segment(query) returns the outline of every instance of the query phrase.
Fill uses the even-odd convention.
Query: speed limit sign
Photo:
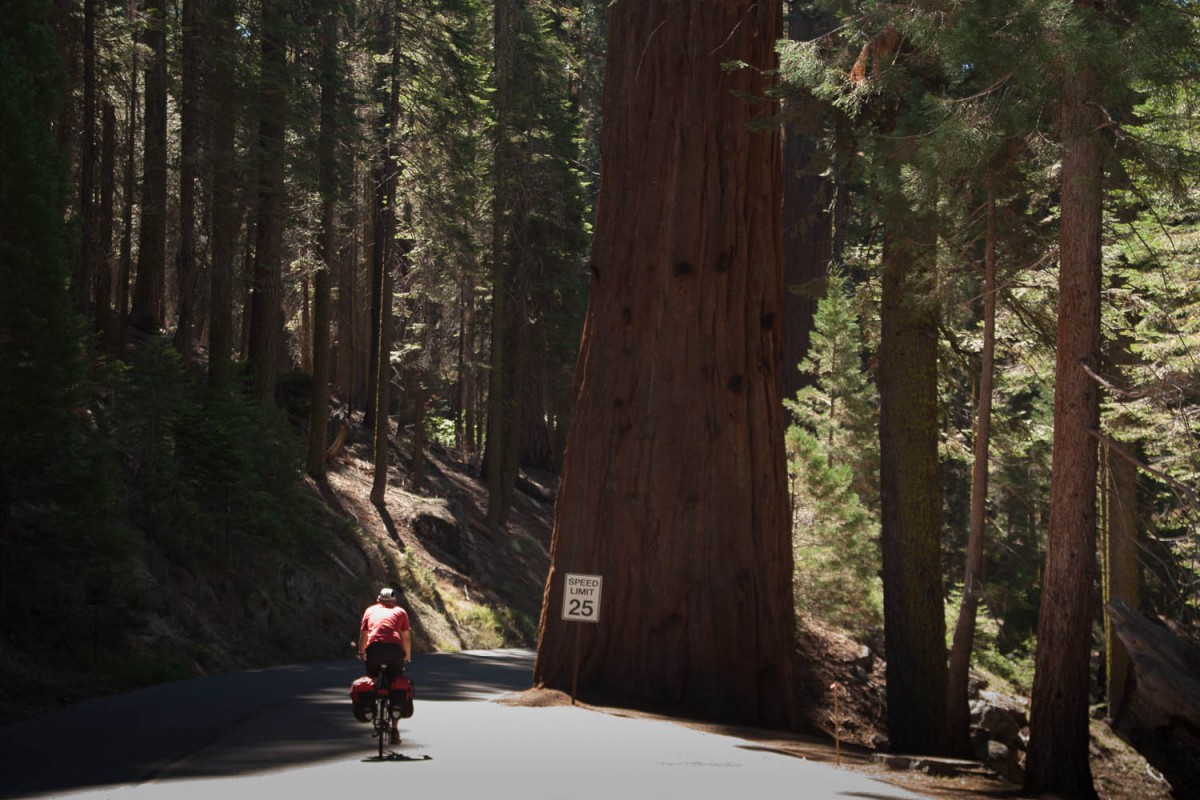
[[[565,577],[563,598],[562,619],[569,621],[598,622],[599,617],[602,582],[602,576],[567,573]]]

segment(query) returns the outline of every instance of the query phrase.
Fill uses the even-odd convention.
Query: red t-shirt
[[[388,607],[378,603],[367,608],[364,613],[361,621],[360,630],[368,632],[365,647],[377,642],[402,643],[401,633],[410,629],[408,616],[405,610],[397,606]]]

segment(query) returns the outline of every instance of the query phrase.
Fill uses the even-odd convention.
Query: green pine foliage
[[[1200,629],[1200,568],[1200,499],[1194,489],[1200,479],[1200,454],[1194,421],[1200,410],[1200,364],[1195,356],[1200,342],[1200,285],[1194,269],[1200,254],[1200,227],[1192,214],[1171,217],[1169,227],[1160,219],[1144,218],[1130,226],[1131,236],[1108,251],[1115,278],[1108,294],[1112,301],[1105,319],[1112,341],[1112,357],[1119,360],[1119,384],[1106,394],[1103,410],[1106,431],[1132,455],[1147,464],[1139,476],[1145,526],[1142,561],[1146,600],[1156,610],[1194,630]]]
[[[65,84],[50,25],[50,2],[19,0],[0,14],[0,202],[0,402],[0,612],[0,639],[38,637],[48,646],[67,634],[62,631],[47,633],[41,611],[45,604],[77,603],[90,609],[119,602],[112,578],[122,567],[124,539],[115,523],[111,460],[93,437],[94,420],[88,406],[95,389],[85,367],[80,321],[74,316],[67,288],[78,235],[68,220],[70,190],[65,179],[66,162],[55,141],[53,127],[59,115]]]
[[[298,480],[302,465],[299,438],[281,408],[264,408],[238,389],[218,390],[204,396],[185,371],[180,356],[164,339],[149,338],[112,386],[110,407],[111,441],[126,463],[126,494],[131,521],[176,563],[235,561],[246,548],[275,548],[292,551],[321,542],[314,506]]]
[[[863,365],[864,339],[848,280],[836,266],[828,276],[825,294],[818,305],[808,353],[797,368],[812,381],[797,393],[795,400],[785,400],[785,404],[823,446],[830,466],[847,466],[854,477],[852,487],[863,505],[871,507],[878,503],[878,469],[879,447],[877,429],[878,400],[871,377]]]
[[[998,633],[980,644],[1010,654],[1028,645],[1035,626],[1049,476],[1049,400],[1052,395],[1053,341],[1053,286],[1028,270],[1045,262],[1056,231],[1046,224],[1056,198],[1051,124],[1057,89],[1046,66],[1050,31],[1060,16],[1040,2],[988,2],[950,9],[867,2],[839,14],[837,31],[806,41],[780,44],[781,70],[786,84],[808,90],[846,116],[859,156],[850,174],[862,181],[846,185],[862,222],[850,221],[845,235],[871,241],[894,205],[925,210],[931,223],[924,231],[937,245],[937,264],[925,286],[914,287],[909,303],[937,302],[942,318],[939,361],[945,576],[950,591],[961,580],[970,505],[972,452],[978,387],[985,204],[990,186],[996,198],[997,261],[1000,283],[995,402],[993,412],[986,583],[982,610]],[[855,271],[869,282],[880,266],[878,248],[856,247]],[[897,134],[903,140],[904,163],[895,182],[888,177]],[[890,43],[884,33],[890,26],[899,36]],[[859,495],[874,509],[879,499]]]
[[[945,554],[948,586],[960,582],[966,534],[978,372],[981,271],[987,193],[995,197],[999,288],[984,607],[997,629],[994,646],[1000,653],[1028,652],[1036,624],[1049,493],[1056,291],[1056,242],[1059,193],[1056,119],[1060,64],[1087,63],[1104,77],[1100,102],[1107,116],[1109,215],[1106,233],[1105,404],[1101,434],[1116,438],[1147,465],[1140,473],[1145,531],[1143,564],[1152,607],[1192,627],[1196,614],[1197,450],[1192,432],[1195,409],[1195,249],[1196,107],[1190,60],[1198,30],[1191,10],[1184,4],[1107,4],[1076,14],[1060,3],[987,1],[950,7],[875,3],[824,4],[838,19],[827,35],[779,45],[784,86],[812,92],[851,123],[862,182],[845,184],[865,224],[850,220],[847,237],[869,230],[889,212],[879,193],[914,204],[937,205],[938,281],[916,294],[936,295],[943,312],[940,397],[944,420],[941,453],[946,519]],[[899,186],[884,186],[875,171],[881,119],[905,135],[906,159]],[[877,50],[889,25],[899,34],[894,49]],[[868,252],[858,271],[870,277],[878,260]],[[893,103],[901,104],[903,117],[886,120]],[[847,134],[830,129],[821,134],[828,140]]]
[[[882,598],[879,574],[878,520],[872,512],[878,503],[878,455],[875,389],[862,363],[863,337],[845,279],[836,269],[830,275],[825,296],[819,301],[809,354],[799,367],[813,381],[785,404],[794,418],[786,433],[793,504],[793,539],[795,554],[794,592],[798,613],[832,621],[864,636],[878,631],[882,624]]]
[[[4,127],[0,140],[0,310],[0,433],[4,456],[0,463],[0,499],[6,517],[17,512],[13,503],[26,503],[34,492],[45,492],[47,499],[70,480],[55,469],[71,449],[73,431],[79,427],[71,414],[82,402],[84,374],[79,352],[80,327],[70,310],[67,292],[74,238],[72,227],[64,223],[69,202],[65,157],[56,147],[51,128],[59,112],[64,77],[48,23],[50,3],[29,0],[17,3],[0,16],[0,119]]]
[[[581,170],[580,110],[572,95],[573,74],[562,67],[574,58],[568,38],[574,23],[573,12],[554,3],[536,2],[521,7],[514,25],[518,33],[517,55],[520,73],[514,81],[509,111],[513,165],[510,177],[520,184],[510,225],[510,247],[523,265],[523,273],[530,276],[531,312],[539,352],[536,359],[547,358],[556,368],[558,394],[566,394],[577,350],[586,303],[587,274],[583,267],[590,241],[588,182]]]

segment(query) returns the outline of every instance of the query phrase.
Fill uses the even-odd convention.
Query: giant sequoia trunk
[[[1092,433],[1099,424],[1098,387],[1088,372],[1097,370],[1100,350],[1100,316],[1102,185],[1103,152],[1100,132],[1104,123],[1103,111],[1091,99],[1096,96],[1094,71],[1085,66],[1066,75],[1061,102],[1062,145],[1060,259],[1054,423],[1049,520],[1031,707],[1031,737],[1028,750],[1025,789],[1035,793],[1055,793],[1068,797],[1095,797],[1089,762],[1088,696],[1095,558],[1097,445]]]
[[[684,707],[714,717],[781,726],[792,724],[792,560],[778,369],[782,296],[779,139],[772,126],[752,132],[747,124],[771,117],[774,105],[764,99],[781,20],[778,2],[673,2],[669,0],[624,0],[611,6],[602,139],[603,168],[591,265],[590,301],[577,369],[575,409],[557,506],[534,681],[549,687],[570,689],[576,632],[584,645],[578,671],[578,694]],[[564,573],[599,573],[605,580],[598,624],[566,623],[560,617]],[[729,61],[744,61],[750,68],[725,70]]]

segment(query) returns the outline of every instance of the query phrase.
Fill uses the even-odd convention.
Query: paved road
[[[744,740],[694,730],[663,721],[626,718],[572,707],[526,708],[487,702],[502,694],[528,688],[533,654],[527,651],[482,651],[418,656],[408,671],[417,688],[416,714],[400,726],[404,740],[394,760],[376,760],[369,726],[354,720],[349,708],[348,685],[362,670],[356,660],[309,664],[179,682],[91,702],[0,729],[0,797],[69,796],[73,798],[218,798],[222,800],[317,797],[526,798],[533,800],[634,800],[661,795],[692,798],[862,798],[906,800],[920,796],[834,767],[761,750]]]

